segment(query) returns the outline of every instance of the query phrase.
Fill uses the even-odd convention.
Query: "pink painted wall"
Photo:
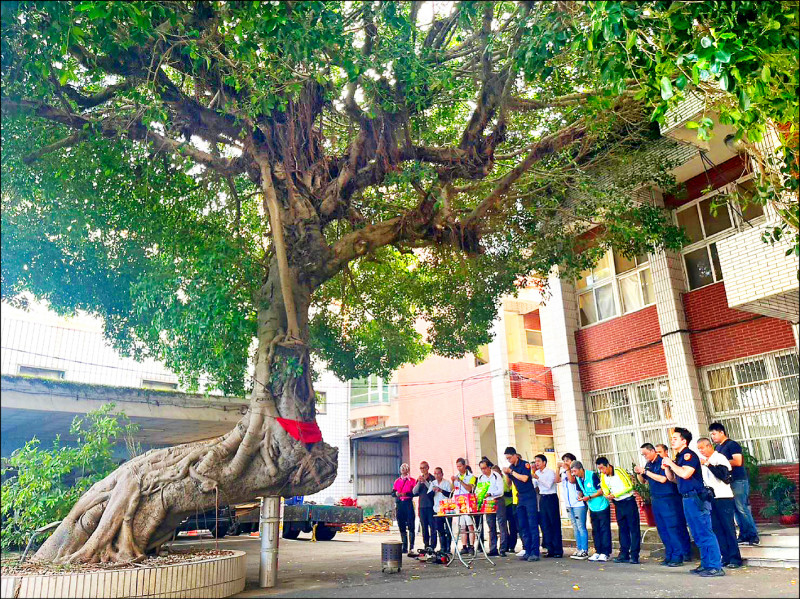
[[[475,456],[473,417],[493,414],[491,387],[491,364],[475,367],[472,355],[459,359],[450,359],[432,355],[418,365],[402,367],[397,373],[398,391],[398,421],[390,424],[409,425],[409,462],[414,477],[419,474],[419,461],[427,460],[432,469],[441,465],[447,478],[455,472],[455,460],[459,457],[466,457],[473,470],[477,470],[477,462],[480,456]],[[461,381],[472,376],[463,383],[464,406],[462,411],[461,392]],[[465,451],[465,426],[467,451]]]

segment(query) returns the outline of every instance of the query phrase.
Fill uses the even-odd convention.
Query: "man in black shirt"
[[[741,445],[728,437],[724,425],[718,422],[713,422],[709,427],[710,436],[715,445],[716,450],[727,458],[733,468],[731,475],[731,488],[734,494],[735,510],[735,518],[739,528],[738,544],[760,545],[758,532],[752,515],[749,497],[750,489],[749,477],[743,465],[743,451]]]

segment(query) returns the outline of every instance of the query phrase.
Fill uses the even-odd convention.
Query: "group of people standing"
[[[511,446],[504,453],[509,465],[502,469],[485,457],[479,462],[480,474],[476,476],[463,457],[456,461],[457,473],[447,479],[439,466],[430,475],[428,462],[420,463],[420,475],[412,480],[409,465],[403,464],[393,489],[404,552],[414,558],[415,525],[413,497],[419,497],[419,516],[425,549],[451,552],[452,541],[442,518],[434,518],[441,501],[448,497],[472,493],[479,483],[489,483],[486,497],[496,499],[497,513],[485,514],[489,534],[490,556],[504,556],[514,551],[519,537],[524,548],[516,554],[523,561],[539,561],[541,540],[545,558],[563,558],[558,486],[574,531],[577,549],[570,557],[577,560],[608,561],[612,554],[611,507],[613,503],[619,534],[619,552],[613,562],[638,564],[641,545],[639,510],[634,493],[633,475],[611,464],[606,457],[597,457],[594,470],[588,469],[570,453],[564,454],[555,471],[547,467],[547,457],[539,453],[530,464]],[[697,439],[697,453],[687,447],[693,437],[689,430],[677,426],[671,434],[672,458],[666,445],[643,444],[640,449],[646,465],[633,468],[636,478],[649,485],[657,530],[666,550],[662,566],[679,567],[692,560],[690,533],[701,554],[700,565],[690,571],[705,577],[724,576],[723,567],[737,568],[742,565],[739,544],[760,544],[749,502],[749,483],[741,446],[727,437],[724,425],[714,422],[709,428],[710,438]],[[453,517],[461,536],[462,554],[475,553],[476,533],[473,522],[483,520],[462,515]],[[587,514],[591,521],[595,552],[590,557]]]

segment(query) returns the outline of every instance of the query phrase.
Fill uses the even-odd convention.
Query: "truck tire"
[[[225,537],[229,529],[229,525],[225,523],[218,523],[210,528],[210,532],[214,538],[221,538]]]
[[[300,531],[295,529],[284,528],[282,533],[282,537],[286,539],[295,540],[299,537]]]
[[[319,541],[328,541],[333,539],[337,531],[336,529],[327,526],[323,524],[318,524],[316,530],[316,539]]]
[[[238,536],[240,535],[242,531],[239,523],[235,522],[234,524],[229,527],[227,534],[231,536]]]

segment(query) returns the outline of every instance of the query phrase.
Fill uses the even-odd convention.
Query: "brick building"
[[[659,188],[643,189],[636,196],[666,207],[691,240],[680,252],[662,252],[630,259],[612,251],[577,281],[560,279],[557,272],[549,273],[549,296],[543,299],[534,288],[503,301],[494,329],[495,339],[479,355],[453,361],[433,356],[420,365],[401,368],[383,405],[351,409],[351,438],[379,439],[381,434],[398,435],[396,461],[410,461],[414,474],[421,458],[452,472],[454,458],[464,456],[474,465],[482,454],[497,459],[506,445],[515,445],[527,459],[540,452],[555,457],[568,450],[590,463],[600,454],[626,469],[639,462],[638,448],[643,442],[668,443],[670,428],[684,425],[697,436],[706,434],[709,422],[724,422],[731,436],[749,448],[767,471],[780,471],[798,480],[798,258],[787,254],[788,241],[770,246],[761,241],[761,232],[778,221],[772,207],[752,205],[743,210],[724,201],[726,194],[751,192],[755,165],[724,142],[732,130],[719,124],[710,142],[697,142],[695,132],[683,126],[703,108],[691,98],[672,113],[653,150],[674,158],[673,176],[685,187],[680,197],[666,195]]]

